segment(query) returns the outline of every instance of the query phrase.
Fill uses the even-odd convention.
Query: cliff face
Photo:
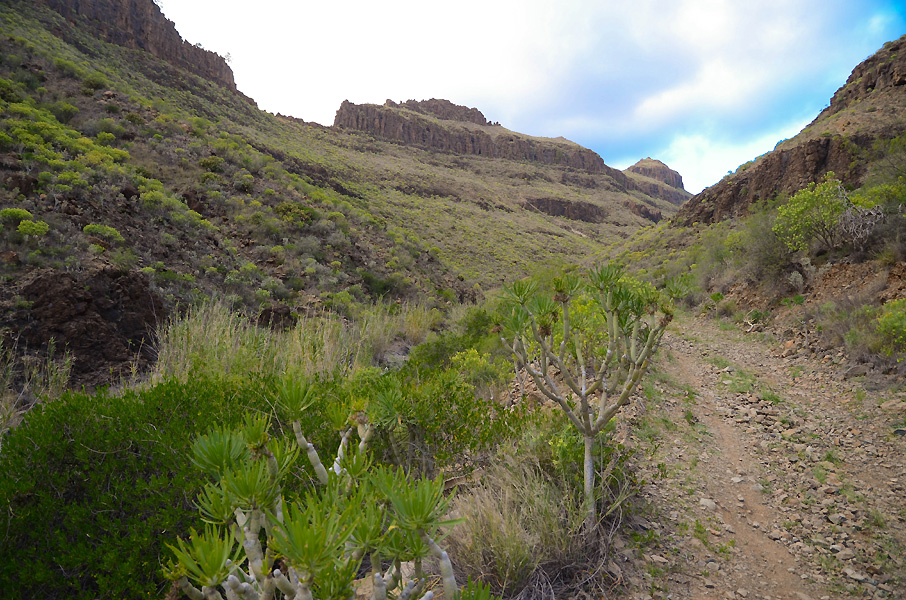
[[[506,130],[498,125],[489,125],[481,112],[475,109],[455,105],[445,100],[432,100],[417,102],[411,100],[401,104],[389,101],[383,106],[369,104],[359,105],[344,101],[336,114],[334,126],[359,131],[400,143],[430,148],[444,152],[476,155],[520,161],[526,160],[574,168],[596,173],[607,173],[623,186],[628,184],[625,174],[608,166],[595,152],[565,141],[543,140],[523,136]]]
[[[680,210],[674,219],[677,224],[688,226],[695,222],[707,224],[745,214],[753,203],[774,198],[778,194],[791,194],[820,179],[830,170],[846,185],[859,186],[871,166],[859,157],[878,140],[895,137],[906,130],[902,117],[906,108],[906,36],[887,45],[855,68],[844,86],[837,90],[828,107],[795,138],[778,144],[778,148],[758,158],[747,168],[743,167],[689,200]]]
[[[864,172],[863,168],[854,165],[849,143],[841,137],[825,138],[813,139],[789,149],[774,151],[761,158],[758,163],[746,170],[726,178],[695,196],[681,208],[674,221],[687,227],[695,222],[708,224],[739,216],[745,215],[752,204],[771,199],[780,193],[792,194],[813,182],[818,181],[830,170],[847,185],[858,185]]]
[[[143,50],[201,77],[235,91],[236,87],[232,71],[223,58],[214,53],[188,43],[181,38],[173,23],[166,18],[152,0],[43,0],[44,4],[80,26],[89,28],[108,41],[125,47]]]
[[[679,173],[671,169],[661,161],[649,158],[640,160],[626,170],[664,183],[671,187],[684,190],[682,178]]]
[[[438,99],[433,99],[422,101],[408,100],[399,104],[388,99],[384,105],[391,108],[405,108],[420,113],[436,117],[442,120],[447,120],[473,123],[479,125],[491,125],[478,109],[454,104],[448,100]]]

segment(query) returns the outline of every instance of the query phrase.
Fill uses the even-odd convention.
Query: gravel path
[[[631,523],[635,533],[617,542],[613,571],[624,574],[631,598],[758,598],[769,599],[906,598],[906,439],[902,428],[906,414],[906,394],[891,387],[882,391],[864,391],[859,379],[845,379],[836,356],[815,357],[790,347],[762,341],[759,335],[724,329],[711,319],[683,318],[664,340],[654,372],[644,389],[648,401],[635,405],[627,416],[634,426],[625,441],[637,450],[636,461],[646,482],[642,493],[645,506]]]

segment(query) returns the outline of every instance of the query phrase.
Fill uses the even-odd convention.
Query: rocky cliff
[[[432,99],[424,101],[410,100],[400,103],[388,100],[381,106],[371,104],[357,105],[347,101],[343,102],[335,117],[334,127],[363,132],[394,142],[451,153],[475,155],[519,161],[530,161],[610,176],[612,189],[623,193],[640,192],[648,196],[664,199],[675,205],[682,204],[690,195],[682,189],[682,176],[659,161],[648,159],[637,164],[644,177],[635,177],[639,172],[626,173],[610,167],[594,152],[562,138],[538,138],[512,132],[495,123],[490,123],[478,109],[457,105],[447,100]],[[579,185],[594,186],[595,182],[583,183],[581,174],[565,172],[563,178]],[[594,221],[601,218],[597,213],[590,218]]]
[[[166,18],[152,0],[42,0],[46,5],[80,27],[87,28],[109,42],[129,48],[144,50],[168,62],[236,92],[233,72],[222,57],[215,53],[189,43],[182,39],[171,21]]]
[[[459,106],[445,100],[432,100],[420,102],[410,100],[400,104],[390,101],[381,106],[371,104],[357,105],[345,100],[336,114],[334,126],[359,131],[396,142],[453,153],[477,155],[520,161],[533,161],[610,175],[621,185],[628,185],[627,177],[621,172],[606,165],[596,153],[564,139],[535,138],[514,133],[496,124],[490,125],[478,109]]]
[[[635,164],[629,167],[626,171],[632,172],[664,183],[671,187],[684,190],[682,178],[679,173],[671,169],[661,161],[649,157],[639,161]]]
[[[866,152],[876,141],[895,137],[906,131],[902,116],[906,110],[906,35],[896,41],[890,42],[855,68],[844,86],[837,90],[827,108],[808,126],[794,138],[781,142],[774,150],[739,168],[736,172],[692,198],[683,206],[674,219],[677,224],[688,226],[695,222],[710,223],[746,214],[752,204],[762,200],[769,200],[780,194],[792,194],[831,171],[848,186],[859,186],[870,168],[870,161]]]

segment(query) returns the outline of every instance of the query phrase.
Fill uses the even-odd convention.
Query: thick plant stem
[[[201,590],[195,588],[184,575],[177,580],[177,584],[182,592],[191,600],[204,600],[204,595]]]
[[[204,600],[224,600],[223,597],[214,587],[204,586],[202,590]]]
[[[438,559],[443,583],[444,593],[444,598],[455,598],[458,591],[458,587],[455,580],[452,564],[446,551],[443,551],[439,546],[424,530],[420,530],[419,533],[422,540],[429,548]]]
[[[382,576],[378,573],[375,573],[373,579],[374,579],[373,594],[372,596],[373,600],[387,600],[387,589],[386,584]]]
[[[585,526],[586,534],[591,535],[594,530],[596,523],[596,510],[594,496],[595,473],[593,455],[594,437],[586,434],[584,437],[584,494],[586,509]]]
[[[307,441],[301,430],[301,425],[299,421],[293,421],[293,428],[299,447],[305,450],[308,458],[321,484],[326,485],[329,481],[327,470],[323,465],[317,452],[313,444]]]
[[[277,588],[288,598],[295,598],[297,591],[296,587],[292,583],[278,568],[273,571],[273,578]]]

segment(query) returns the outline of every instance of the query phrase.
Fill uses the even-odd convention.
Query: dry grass
[[[526,600],[564,598],[607,598],[614,586],[612,579],[605,573],[611,536],[621,523],[621,512],[618,508],[603,521],[593,535],[587,537],[582,530],[584,514],[579,490],[543,468],[537,455],[527,448],[519,450],[508,448],[500,451],[495,460],[482,474],[480,483],[457,497],[454,507],[455,516],[464,518],[465,522],[455,528],[447,540],[451,555],[463,578],[470,577],[489,584],[493,592],[507,598]]]
[[[350,322],[331,314],[302,317],[293,328],[283,331],[260,327],[220,303],[206,303],[189,310],[185,315],[170,320],[159,332],[157,361],[151,381],[173,378],[183,381],[199,373],[230,377],[242,377],[248,375],[291,375],[307,378],[351,373],[359,369],[376,364],[397,338],[402,337],[411,343],[422,341],[439,320],[439,314],[420,305],[405,305],[392,311],[380,306],[365,310]]]
[[[59,397],[68,387],[72,363],[68,351],[59,358],[55,358],[55,343],[52,338],[48,344],[46,358],[40,360],[30,356],[24,356],[17,352],[17,343],[4,345],[2,337],[0,337],[0,444],[5,433],[19,424],[27,411],[33,406],[44,399]]]

